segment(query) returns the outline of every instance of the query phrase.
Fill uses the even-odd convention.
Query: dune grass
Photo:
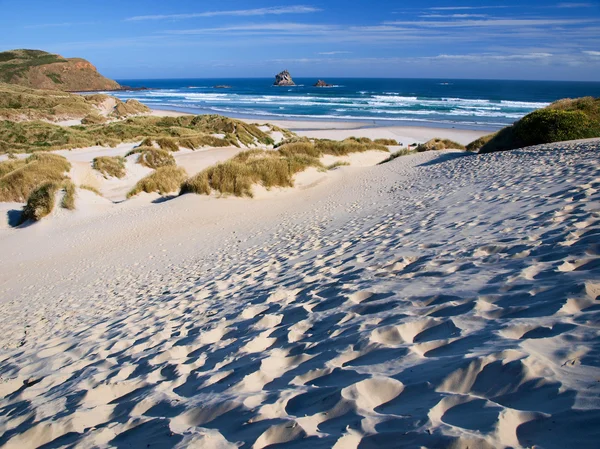
[[[141,116],[104,124],[64,127],[39,121],[22,122],[0,121],[0,153],[13,152],[29,152],[79,148],[99,145],[113,147],[122,142],[134,142],[147,139],[151,142],[156,141],[161,148],[175,151],[180,146],[195,147],[208,145],[215,146],[232,146],[273,145],[273,140],[257,127],[237,120],[215,115],[205,115],[203,116],[161,117]],[[223,135],[224,137],[217,137],[213,134]]]
[[[252,185],[259,184],[268,189],[274,187],[293,187],[293,175],[311,166],[322,167],[318,159],[309,155],[300,153],[294,154],[277,151],[249,150],[240,153],[233,158],[229,160],[211,167],[186,180],[181,187],[181,194],[188,193],[209,194],[213,191],[226,195],[253,197]]]
[[[142,192],[151,193],[156,192],[162,195],[179,191],[182,184],[185,181],[187,174],[183,168],[175,166],[165,166],[157,169],[154,172],[138,181],[132,190],[127,194],[127,198],[130,198]]]
[[[87,190],[92,192],[99,196],[103,196],[99,190],[96,187],[84,184],[83,184],[78,187],[81,189]]]
[[[23,160],[10,160],[0,163],[0,201],[5,202],[25,202],[33,190],[42,184],[51,183],[60,183],[66,179],[66,173],[71,169],[71,165],[64,157],[48,153],[36,153]]]
[[[126,174],[125,162],[125,158],[118,156],[114,157],[110,156],[101,156],[93,159],[92,164],[92,168],[98,171],[107,179],[110,177],[123,178]]]
[[[501,130],[493,135],[484,137],[488,140],[480,148],[480,153],[488,153],[500,151],[504,151],[536,145],[571,140],[600,137],[600,98],[588,97],[584,97],[576,99],[565,99],[556,101],[547,107],[530,113],[512,125]]]
[[[394,146],[398,145],[398,141],[394,139],[388,138],[378,138],[380,139],[375,139],[373,142],[377,144],[388,146]]]
[[[497,133],[493,133],[479,138],[474,141],[470,142],[466,147],[467,152],[468,151],[477,151],[482,147],[488,143],[491,139],[495,137]]]
[[[345,166],[349,166],[350,164],[349,162],[345,161],[337,161],[331,164],[326,167],[327,170],[333,170],[339,167]]]
[[[162,137],[155,140],[160,149],[172,151],[175,152],[180,150],[179,146],[177,142],[174,138],[168,137]]]
[[[415,154],[418,152],[416,150],[412,150],[409,148],[403,148],[393,153],[387,158],[379,163],[378,165],[381,165],[391,161],[399,157]]]
[[[447,149],[454,149],[465,150],[465,146],[449,139],[434,138],[426,142],[417,146],[416,149],[417,152],[434,151],[442,150]]]
[[[156,169],[161,167],[170,166],[175,166],[176,162],[174,158],[170,152],[160,149],[148,147],[139,147],[143,150],[138,153],[140,153],[136,163],[138,163],[149,168]]]
[[[65,190],[61,200],[60,207],[70,210],[75,210],[75,201],[76,189],[74,184],[69,180],[64,180],[60,182],[53,181],[44,183],[35,188],[28,197],[21,216],[21,223],[30,220],[38,221],[51,213],[54,209],[56,201],[56,195],[59,190]]]
[[[81,124],[86,125],[94,125],[106,123],[108,120],[106,117],[94,112],[89,114],[88,114],[81,119]]]

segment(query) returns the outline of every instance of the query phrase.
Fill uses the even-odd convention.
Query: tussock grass
[[[466,150],[469,151],[477,151],[495,137],[497,133],[494,133],[481,137],[470,143],[466,146]]]
[[[83,184],[78,187],[81,189],[87,190],[92,192],[99,196],[103,196],[99,190],[95,187],[89,185]]]
[[[240,153],[233,158],[209,168],[186,180],[181,187],[181,194],[188,193],[209,194],[213,191],[228,195],[253,197],[252,187],[255,184],[259,184],[268,189],[274,187],[293,187],[293,175],[311,166],[322,167],[318,159],[305,154],[298,154],[282,153],[278,151],[251,150]]]
[[[179,151],[180,148],[175,139],[168,137],[162,137],[157,139],[156,138],[156,142],[159,147],[164,150],[169,150],[174,152]]]
[[[389,149],[384,145],[375,143],[367,138],[361,138],[359,139],[353,137],[340,141],[336,141],[324,139],[317,140],[314,142],[315,148],[323,154],[329,154],[337,156],[345,155],[356,152],[363,152],[373,150],[389,152]]]
[[[45,182],[34,189],[28,197],[21,216],[21,223],[30,220],[38,221],[51,213],[54,209],[56,201],[56,195],[59,190],[64,190],[64,194],[61,201],[60,207],[70,210],[75,210],[75,201],[76,189],[74,184],[69,180],[65,180],[61,182]]]
[[[64,157],[48,153],[35,153],[23,161],[25,162],[12,160],[6,161],[1,164],[3,173],[0,177],[0,201],[5,202],[25,202],[33,190],[42,184],[51,183],[60,183],[66,179],[66,173],[71,169],[71,165]],[[15,163],[10,171],[9,163]]]
[[[337,161],[331,164],[326,167],[327,170],[333,170],[339,167],[344,166],[349,166],[350,164],[349,162],[345,161]]]
[[[207,145],[218,146],[235,146],[272,145],[273,141],[269,136],[255,126],[236,120],[215,115],[204,116],[160,117],[141,116],[104,124],[63,127],[39,121],[26,122],[0,121],[0,153],[12,151],[17,152],[33,152],[42,150],[71,149],[99,145],[113,147],[122,142],[134,142],[144,139],[147,143],[156,141],[163,149],[175,150],[179,147],[178,142],[183,142],[182,146],[195,147]],[[212,134],[224,135],[224,138],[216,137]]]
[[[381,139],[376,139],[373,141],[374,143],[383,145],[388,146],[393,146],[398,145],[398,141],[390,138],[379,138]]]
[[[0,162],[0,178],[9,173],[13,171],[26,165],[27,164],[26,160],[22,159],[8,159],[8,160]]]
[[[547,107],[530,113],[511,126],[504,128],[490,138],[486,143],[481,146],[480,153],[486,153],[510,150],[524,147],[561,141],[600,137],[600,98],[588,97],[584,97],[576,99],[564,99],[556,101]]]
[[[145,105],[134,99],[129,99],[124,102],[118,101],[112,113],[112,115],[120,118],[125,117],[132,115],[136,115],[141,114],[148,113],[152,110]]]
[[[434,151],[442,150],[447,149],[454,149],[465,150],[465,146],[462,145],[454,141],[448,139],[434,138],[426,142],[417,146],[416,149],[417,152]]]
[[[137,161],[138,163],[149,168],[156,169],[160,167],[171,166],[175,166],[176,162],[173,156],[167,151],[160,149],[144,147],[147,149],[141,151]]]
[[[81,124],[86,125],[93,125],[106,123],[108,119],[104,116],[101,115],[97,113],[90,113],[83,117],[81,121]]]
[[[178,191],[186,178],[187,174],[183,168],[175,166],[167,166],[159,168],[149,175],[138,181],[132,190],[127,194],[127,198],[130,198],[142,192],[150,193],[157,192],[162,195]]]
[[[92,168],[98,171],[106,178],[113,177],[122,178],[126,175],[125,160],[123,157],[118,156],[114,157],[108,156],[101,156],[93,159],[92,164]]]
[[[310,139],[306,137],[295,136],[291,136],[281,141],[276,144],[274,144],[274,148],[279,148],[279,147],[293,143],[299,143],[297,142],[306,143],[312,143]]]
[[[416,154],[417,152],[416,150],[412,150],[409,148],[403,148],[393,153],[387,158],[379,163],[378,165],[381,165],[391,161],[399,157],[405,156],[408,155]]]
[[[75,210],[75,204],[76,188],[73,182],[69,180],[64,180],[62,186],[65,192],[63,197],[61,201],[61,207],[70,210]]]

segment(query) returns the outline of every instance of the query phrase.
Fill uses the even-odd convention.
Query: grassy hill
[[[149,112],[149,108],[135,100],[128,100],[124,102],[112,96],[101,94],[82,95],[53,90],[34,89],[12,84],[0,83],[0,120],[20,121],[39,120],[57,121],[73,119],[84,119],[82,123],[102,123],[108,119],[119,118]]]
[[[10,51],[0,52],[0,82],[20,85],[31,88],[67,91],[84,91],[115,90],[121,87],[118,83],[101,75],[93,65],[85,59],[77,58],[68,58],[38,50],[19,49]]]

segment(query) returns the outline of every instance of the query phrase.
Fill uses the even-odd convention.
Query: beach
[[[128,160],[126,178],[105,180],[88,168],[93,157],[124,155],[136,144],[57,151],[72,163],[70,175],[78,184],[96,182],[104,197],[80,189],[75,212],[58,209],[39,223],[19,228],[0,226],[0,323],[1,327],[0,444],[8,448],[47,447],[282,447],[365,448],[376,447],[543,448],[592,447],[598,439],[600,383],[597,329],[599,200],[598,139],[483,155],[451,150],[411,154],[377,166],[389,153],[371,151],[327,160],[351,164],[325,172],[310,169],[296,176],[295,188],[255,189],[255,198],[144,194],[125,201],[127,190],[150,170]],[[341,140],[347,137],[392,138],[405,145],[440,137],[466,144],[485,132],[411,127],[372,127],[368,123],[275,121],[302,136]],[[177,151],[173,157],[190,175],[240,152],[238,147]],[[17,204],[2,204],[9,217]]]

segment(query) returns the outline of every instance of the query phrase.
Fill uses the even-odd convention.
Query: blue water
[[[277,87],[272,85],[274,79],[156,79],[118,80],[121,84],[133,87],[147,87],[151,90],[110,93],[122,99],[134,98],[155,109],[168,109],[199,114],[216,113],[228,116],[263,119],[300,119],[357,120],[390,124],[496,129],[512,123],[533,110],[541,108],[558,99],[586,96],[600,96],[600,83],[581,82],[471,80],[415,79],[326,79],[334,88],[318,88],[311,86],[316,82],[315,78],[295,78],[296,87]],[[215,85],[229,85],[232,89],[216,89]]]

